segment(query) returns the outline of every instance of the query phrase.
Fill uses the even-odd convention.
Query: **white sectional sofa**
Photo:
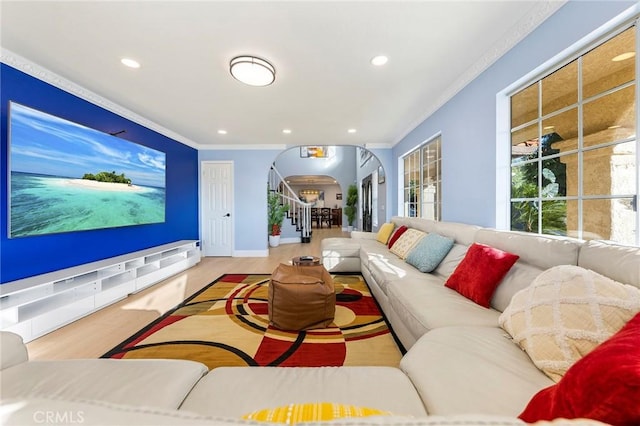
[[[333,238],[322,240],[323,265],[331,272],[361,272],[399,339],[408,351],[399,367],[410,377],[430,415],[444,415],[471,413],[518,415],[536,392],[555,383],[533,364],[529,356],[515,344],[498,324],[498,318],[518,291],[528,287],[540,273],[557,265],[577,265],[596,272],[624,284],[640,287],[640,248],[612,244],[601,241],[588,241],[490,229],[458,223],[439,222],[415,218],[393,217],[392,221],[396,227],[402,226],[448,237],[455,241],[452,249],[432,273],[422,273],[389,251],[386,245],[379,242],[375,233],[351,232],[351,239]],[[443,285],[464,257],[471,243],[480,243],[518,255],[519,259],[502,280],[493,296],[490,309],[485,308]]]
[[[82,424],[252,424],[239,418],[256,410],[314,402],[327,402],[380,409],[393,415],[358,419],[356,424],[483,424],[524,424],[516,418],[538,391],[554,383],[509,336],[498,324],[498,319],[518,291],[528,287],[541,272],[559,264],[580,265],[619,282],[640,288],[640,248],[593,241],[588,242],[487,229],[469,225],[394,217],[393,223],[455,239],[454,247],[432,273],[422,273],[394,254],[371,233],[353,232],[350,238],[324,239],[322,246],[323,263],[330,272],[361,272],[407,352],[398,367],[323,367],[319,368],[223,367],[208,372],[204,366],[190,361],[149,360],[103,360],[30,361],[19,336],[1,332],[0,413],[3,424],[42,424],[42,415],[82,416]],[[519,259],[502,280],[492,299],[490,308],[484,308],[444,285],[474,241],[519,255]],[[583,420],[572,423],[594,424],[598,422]]]

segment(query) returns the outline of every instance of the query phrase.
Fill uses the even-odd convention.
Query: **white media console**
[[[0,285],[0,329],[14,332],[22,336],[25,342],[32,340],[117,301],[193,266],[199,262],[201,257],[199,240],[183,240],[94,262],[10,282]]]

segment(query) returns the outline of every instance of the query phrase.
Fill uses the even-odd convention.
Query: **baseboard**
[[[282,238],[281,236],[280,240],[280,244],[284,244],[301,243],[301,237],[292,237]]]
[[[234,250],[232,256],[233,257],[268,257],[269,253],[268,249],[266,250]]]

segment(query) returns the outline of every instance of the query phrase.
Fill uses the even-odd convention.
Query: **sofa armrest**
[[[370,232],[356,231],[351,231],[351,238],[354,239],[358,239],[375,240],[377,237],[377,233]]]
[[[28,352],[21,336],[12,332],[4,331],[0,331],[0,370],[3,370],[12,366],[28,361]]]

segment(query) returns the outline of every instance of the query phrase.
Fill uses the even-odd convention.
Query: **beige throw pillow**
[[[400,237],[394,244],[391,248],[390,251],[395,254],[402,259],[405,259],[409,253],[426,234],[425,232],[410,228],[400,236]]]
[[[549,269],[540,274],[531,285],[515,294],[509,305],[499,317],[499,325],[510,334],[515,342],[525,350],[536,366],[557,383],[571,365],[621,329],[636,313],[640,312],[640,289],[614,281],[593,271],[570,265],[561,265]]]

